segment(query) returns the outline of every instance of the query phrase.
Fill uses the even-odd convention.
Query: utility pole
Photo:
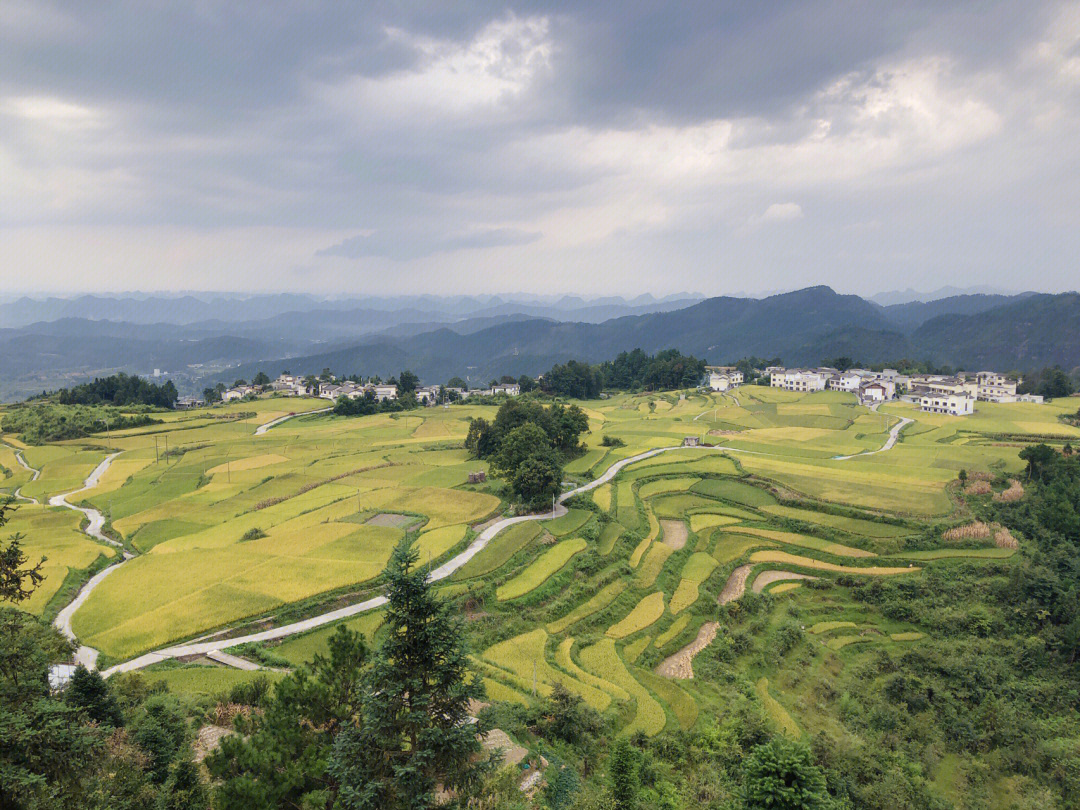
[[[532,692],[533,696],[535,697],[537,692],[536,679],[537,681],[536,672],[536,661],[534,657],[533,662]]]
[[[155,434],[155,464],[159,463],[158,438]]]

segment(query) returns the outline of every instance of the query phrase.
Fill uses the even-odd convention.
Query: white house
[[[991,371],[981,371],[975,374],[975,379],[977,386],[976,393],[977,399],[994,402],[1014,402],[1017,398],[1017,381],[1010,379],[1005,375]]]
[[[255,388],[251,386],[238,386],[238,387],[227,389],[222,395],[222,401],[225,402],[233,401],[241,399],[249,393],[256,393]]]
[[[182,396],[177,399],[176,405],[176,409],[185,410],[205,406],[205,401],[201,398],[193,396]]]
[[[421,404],[432,405],[436,403],[438,396],[438,387],[434,386],[428,386],[426,387],[418,388],[415,392],[417,399]]]
[[[382,384],[374,385],[375,398],[380,401],[397,398],[397,389],[396,385]]]
[[[858,390],[858,395],[861,400],[865,402],[881,402],[892,398],[890,391],[886,383],[878,381],[863,383]],[[894,386],[891,392],[895,392]]]
[[[520,395],[520,385],[517,383],[512,383],[510,384],[500,384],[492,387],[491,392],[493,394],[503,393],[509,396],[516,396]]]
[[[786,369],[775,371],[770,375],[770,386],[787,390],[808,392],[825,390],[829,382],[837,373],[835,369]]]
[[[973,414],[975,398],[966,393],[930,393],[920,396],[920,409],[925,412],[960,416]]]
[[[731,366],[706,366],[707,380],[708,387],[714,391],[725,391],[742,384],[744,379],[743,373],[736,368]]]

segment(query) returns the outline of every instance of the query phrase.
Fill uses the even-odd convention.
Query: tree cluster
[[[682,354],[676,349],[663,350],[652,357],[639,348],[632,351],[620,353],[615,359],[595,365],[575,360],[553,366],[542,378],[540,384],[541,390],[548,394],[581,399],[597,398],[602,390],[658,390],[697,387],[705,373],[705,361]]]
[[[493,472],[506,477],[516,498],[528,508],[538,509],[550,504],[552,497],[558,494],[562,478],[562,465],[565,459],[578,452],[581,434],[588,431],[588,416],[576,405],[565,406],[557,403],[546,407],[533,399],[511,398],[502,404],[492,422],[479,418],[471,420],[465,446],[476,458],[488,460]]]
[[[162,421],[144,413],[128,414],[115,407],[104,406],[61,405],[46,403],[21,405],[11,408],[4,416],[4,430],[19,434],[22,441],[31,444],[41,444],[47,442],[81,438],[114,430],[119,430],[156,424]]]
[[[96,378],[91,382],[60,390],[58,394],[58,403],[66,405],[99,405],[104,404],[120,406],[142,405],[170,409],[174,408],[179,394],[171,379],[160,386],[138,376],[119,373],[110,377]]]
[[[1060,367],[1056,366],[1051,368],[1045,368],[1025,375],[1017,390],[1020,394],[1036,394],[1048,399],[1071,396],[1077,389],[1076,381]]]

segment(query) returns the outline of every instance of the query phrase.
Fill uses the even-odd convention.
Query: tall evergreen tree
[[[486,768],[477,734],[483,730],[467,716],[470,699],[484,697],[481,681],[469,668],[461,622],[448,603],[435,597],[428,579],[428,569],[417,565],[419,557],[407,536],[395,550],[386,569],[388,605],[385,622],[387,635],[369,670],[362,723],[344,730],[337,738],[329,770],[340,784],[338,802],[344,810],[419,810],[435,806],[439,789],[462,799],[474,793]]]

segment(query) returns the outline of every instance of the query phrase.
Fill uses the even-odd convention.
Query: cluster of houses
[[[864,369],[851,369],[844,371],[826,367],[789,369],[770,366],[766,371],[769,376],[771,386],[796,391],[807,392],[829,390],[836,390],[855,394],[863,403],[873,403],[896,399],[899,387],[903,387],[907,378],[892,369],[875,372]]]
[[[767,368],[771,386],[801,392],[836,390],[854,393],[862,402],[870,404],[900,398],[915,402],[926,412],[954,415],[973,414],[975,401],[1002,402],[1042,402],[1042,396],[1016,394],[1019,381],[994,371],[961,372],[954,376],[929,374],[903,375],[892,369],[873,371],[865,369],[850,369],[843,371],[827,367],[790,369],[778,367]]]

